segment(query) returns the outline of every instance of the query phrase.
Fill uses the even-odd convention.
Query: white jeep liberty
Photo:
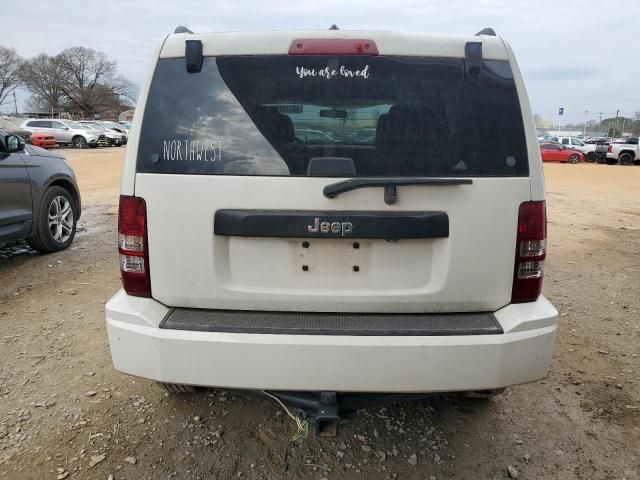
[[[329,391],[320,401],[330,403],[353,394],[385,395],[464,391],[489,393],[545,377],[552,357],[558,312],[541,293],[546,247],[546,219],[543,174],[536,132],[523,80],[509,44],[489,30],[467,36],[331,30],[319,31],[193,34],[182,27],[163,41],[139,98],[124,164],[119,213],[119,248],[123,288],[106,305],[108,337],[115,368],[125,373],[156,380],[179,392],[195,386],[266,390],[299,405]]]

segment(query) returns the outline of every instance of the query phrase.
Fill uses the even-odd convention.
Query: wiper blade
[[[423,185],[442,186],[460,185],[473,184],[472,179],[466,178],[432,178],[426,177],[407,178],[379,177],[377,178],[354,178],[326,185],[323,190],[324,196],[328,198],[334,198],[342,193],[365,187],[384,187],[385,191],[384,196],[385,203],[390,205],[395,203],[397,199],[397,186]]]

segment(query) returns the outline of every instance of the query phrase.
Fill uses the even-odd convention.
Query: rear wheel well
[[[72,196],[78,210],[78,219],[80,218],[81,212],[81,205],[79,193],[74,185],[69,181],[65,179],[57,179],[46,187],[49,188],[55,186],[59,186],[63,188],[69,192]]]
[[[625,154],[629,154],[633,157],[631,158],[635,158],[635,151],[631,150],[623,150],[619,152],[619,156],[620,155],[627,153]]]

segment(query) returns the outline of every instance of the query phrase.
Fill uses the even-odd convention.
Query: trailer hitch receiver
[[[316,418],[316,435],[319,437],[329,438],[337,436],[337,430],[339,417],[338,412],[337,392],[320,392],[320,398],[319,400]]]

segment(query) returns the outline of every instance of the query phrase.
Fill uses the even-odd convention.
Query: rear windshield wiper
[[[395,203],[397,199],[397,186],[422,185],[445,186],[455,185],[472,184],[472,179],[466,178],[426,178],[422,177],[410,178],[378,177],[380,178],[354,178],[326,185],[323,190],[324,196],[328,198],[334,198],[340,194],[346,192],[365,187],[384,187],[384,202],[390,205]]]

